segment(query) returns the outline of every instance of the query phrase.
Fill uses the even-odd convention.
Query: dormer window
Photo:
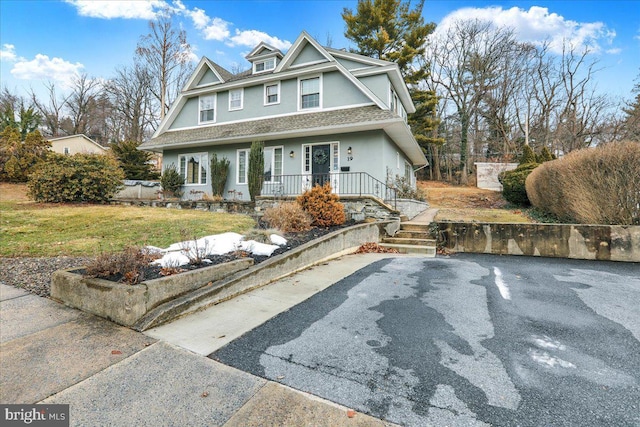
[[[254,73],[258,73],[268,71],[274,69],[276,65],[276,61],[275,57],[274,57],[263,60],[254,62],[253,65],[254,69],[253,71]]]

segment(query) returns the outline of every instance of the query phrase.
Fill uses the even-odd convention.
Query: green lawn
[[[70,205],[38,204],[2,197],[0,204],[0,256],[8,257],[71,256],[93,256],[101,252],[112,252],[117,251],[128,245],[150,245],[163,247],[182,240],[181,231],[185,229],[190,237],[198,237],[232,231],[244,234],[256,224],[249,216],[236,214],[217,213],[189,210],[99,205]]]

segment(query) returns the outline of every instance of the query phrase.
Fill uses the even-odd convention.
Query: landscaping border
[[[81,274],[72,272],[78,268],[55,271],[52,277],[51,297],[65,304],[108,319],[122,325],[141,331],[172,320],[180,316],[218,303],[272,282],[323,261],[353,252],[365,242],[378,242],[389,220],[355,225],[335,231],[254,265],[251,258],[235,260],[231,262],[189,271],[133,285],[122,284],[100,279],[84,278]]]

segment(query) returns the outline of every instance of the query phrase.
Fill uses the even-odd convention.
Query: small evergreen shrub
[[[264,143],[256,141],[252,143],[249,153],[248,172],[248,188],[251,201],[255,201],[256,196],[260,196],[264,180]]]
[[[139,150],[138,146],[142,143],[134,141],[121,141],[111,144],[111,151],[117,160],[125,174],[125,179],[134,180],[156,180],[161,176],[150,162],[154,155],[150,152]]]
[[[535,163],[537,163],[536,155],[533,150],[529,145],[524,145],[522,155],[519,161],[519,166]]]
[[[538,165],[537,163],[520,164],[515,170],[501,172],[498,177],[499,181],[503,185],[502,195],[507,201],[513,204],[524,206],[530,205],[525,185],[526,180],[528,176]]]
[[[541,149],[541,150],[540,154],[536,155],[536,161],[541,164],[545,162],[550,161],[555,159],[555,157],[546,146]]]
[[[43,138],[39,131],[36,131],[26,134],[26,138],[22,142],[20,130],[9,126],[0,133],[0,181],[22,182],[26,182],[30,173],[36,170],[39,165],[44,161],[50,153],[51,144]]]
[[[285,202],[271,208],[266,209],[262,218],[263,221],[271,227],[285,233],[294,232],[301,232],[308,231],[311,227],[312,218],[306,213],[298,203],[292,202]]]
[[[230,166],[230,160],[224,157],[218,160],[217,154],[213,153],[210,164],[211,178],[212,196],[214,197],[218,196],[223,197]]]
[[[161,178],[161,186],[164,192],[168,193],[168,197],[181,197],[183,193],[182,188],[184,184],[184,177],[181,176],[177,170],[175,165],[172,164],[165,168]]]
[[[312,217],[312,225],[320,227],[328,227],[343,224],[346,220],[343,204],[339,202],[338,196],[332,193],[330,184],[326,182],[323,186],[316,185],[312,189],[308,190],[297,198],[297,202],[301,205],[302,209]]]
[[[69,156],[51,153],[46,163],[41,163],[29,177],[27,184],[29,196],[38,202],[60,203],[65,202],[108,202],[122,186],[124,174],[113,156],[97,154],[77,154]]]

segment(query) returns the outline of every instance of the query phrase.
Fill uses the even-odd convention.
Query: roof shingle
[[[289,116],[252,120],[228,124],[220,124],[189,129],[168,131],[142,144],[139,148],[165,148],[186,143],[204,142],[221,143],[228,139],[232,139],[257,137],[272,133],[283,133],[323,128],[329,129],[342,126],[374,124],[379,121],[403,120],[390,111],[381,109],[376,106],[367,106],[355,108],[298,114]]]

